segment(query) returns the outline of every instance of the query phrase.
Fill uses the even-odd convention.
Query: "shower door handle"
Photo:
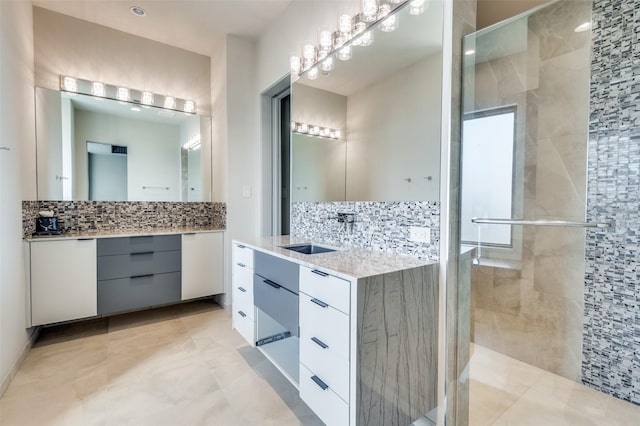
[[[482,218],[472,218],[470,222],[477,224],[488,224],[511,225],[522,225],[541,226],[564,227],[595,228],[611,228],[614,224],[605,222],[580,222],[570,221],[548,220],[534,220],[512,219]]]

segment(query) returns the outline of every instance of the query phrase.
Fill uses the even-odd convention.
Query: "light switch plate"
[[[427,243],[427,244],[431,242],[431,236],[429,227],[412,226],[411,225],[410,230],[409,240],[416,242]]]
[[[242,197],[245,198],[250,198],[251,196],[251,187],[248,185],[244,185],[242,188]]]

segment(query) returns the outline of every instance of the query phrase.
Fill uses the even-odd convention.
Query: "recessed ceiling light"
[[[476,52],[475,51],[474,49],[470,49],[466,51],[465,50],[465,55],[472,55]]]
[[[591,27],[591,22],[586,22],[578,26],[573,30],[576,32],[583,32],[589,30]]]
[[[141,17],[146,16],[146,12],[142,7],[136,6],[131,6],[130,9],[131,13],[137,16]]]
[[[140,112],[141,110],[140,108],[136,107],[132,107],[129,109],[136,112]]]

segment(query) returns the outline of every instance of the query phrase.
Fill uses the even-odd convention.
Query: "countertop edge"
[[[339,252],[355,254],[359,253],[370,255],[377,255],[392,258],[401,259],[407,261],[406,265],[398,265],[393,267],[389,267],[382,271],[375,271],[371,273],[350,273],[338,270],[330,266],[323,265],[320,257],[315,257],[321,262],[313,262],[314,259],[305,259],[298,256],[308,256],[291,252],[291,255],[265,247],[240,239],[233,239],[232,244],[236,243],[261,252],[307,267],[326,271],[338,277],[348,280],[354,280],[386,274],[400,271],[428,266],[438,265],[440,262],[416,258],[404,255],[377,252],[361,248],[339,248]],[[317,243],[324,246],[335,247],[331,244]],[[327,254],[323,253],[314,256],[322,256]],[[335,252],[329,254],[336,255]],[[283,245],[290,245],[288,243]]]
[[[34,236],[24,237],[23,241],[27,242],[48,241],[73,240],[73,239],[100,238],[136,237],[160,235],[192,234],[197,233],[210,233],[225,232],[226,229],[183,228],[182,228],[160,228],[156,230],[152,229],[123,231],[102,231],[80,232],[71,232],[60,235],[40,236]]]

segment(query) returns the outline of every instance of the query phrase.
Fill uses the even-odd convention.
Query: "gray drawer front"
[[[149,252],[138,254],[131,254],[108,256],[102,256],[97,258],[97,272],[98,280],[107,280],[121,278],[126,278],[138,275],[151,274],[158,274],[181,271],[181,250],[168,251]]]
[[[127,254],[141,252],[158,251],[181,250],[181,235],[177,234],[175,235],[157,235],[151,236],[129,237],[107,238],[98,239],[97,244],[97,256],[103,256]]]
[[[298,296],[284,288],[276,288],[264,282],[266,279],[254,273],[254,305],[260,309],[286,328],[293,334],[298,336],[298,308],[299,310]]]
[[[299,289],[299,265],[295,263],[257,251],[254,254],[254,272],[280,285],[285,287],[298,295]]]
[[[106,314],[147,307],[179,301],[181,298],[181,273],[173,273],[159,274],[137,278],[128,278],[104,281],[98,281],[97,293],[98,305],[97,309],[99,314]]]

